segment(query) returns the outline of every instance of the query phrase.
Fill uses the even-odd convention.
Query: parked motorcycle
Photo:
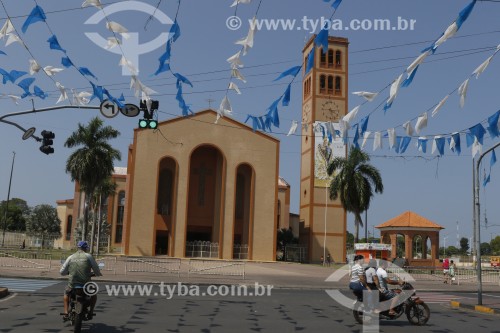
[[[389,315],[389,309],[380,312],[379,315],[381,319],[390,320],[395,320],[405,314],[409,322],[413,325],[421,326],[426,324],[430,317],[430,309],[420,298],[416,297],[416,292],[413,292],[405,301],[400,300],[398,305],[394,309],[395,315]],[[354,294],[358,297],[353,307],[353,314],[355,319],[358,323],[363,324],[364,308],[362,294]],[[401,289],[394,289],[393,291],[400,295],[404,291],[409,291],[414,290],[413,286],[409,283],[405,282]]]

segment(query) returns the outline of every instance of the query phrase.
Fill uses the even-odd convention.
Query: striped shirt
[[[350,282],[360,282],[360,275],[362,275],[364,274],[364,270],[362,266],[356,263],[351,269],[351,278]]]

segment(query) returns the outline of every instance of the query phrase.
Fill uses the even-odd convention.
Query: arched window
[[[334,80],[333,76],[329,75],[331,76],[328,76],[328,94],[329,94],[333,95],[334,93],[334,86],[333,82]]]
[[[327,55],[326,54],[323,50],[323,48],[321,48],[320,63],[320,67],[327,67],[326,58]]]
[[[342,67],[341,58],[341,51],[337,50],[335,54],[335,67]]]
[[[308,97],[310,95],[311,89],[311,79],[310,77],[304,81],[304,98]]]
[[[326,92],[326,77],[325,75],[321,75],[320,78],[320,94],[325,94]]]
[[[341,95],[341,82],[342,84],[341,78],[340,76],[336,76],[335,79],[335,95]]]
[[[115,243],[121,243],[122,241],[123,225],[124,216],[125,200],[125,191],[120,191],[118,195],[117,217],[116,221],[115,238]]]
[[[329,68],[333,67],[334,63],[334,51],[331,49],[329,49],[328,52],[328,66]]]
[[[173,179],[173,174],[171,170],[167,169],[164,169],[160,171],[158,186],[158,194],[157,213],[161,215],[169,216],[171,215],[172,207]]]
[[[68,242],[71,238],[72,224],[72,215],[70,215],[67,217],[66,232],[66,236],[65,238]]]

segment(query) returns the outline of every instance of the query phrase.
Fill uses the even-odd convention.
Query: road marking
[[[7,288],[9,291],[24,292],[37,292],[35,291],[63,282],[56,280],[47,280],[25,279],[0,278],[0,286]]]
[[[13,298],[18,295],[16,294],[18,293],[13,293],[13,294],[5,298],[1,299],[0,298],[0,303],[3,302],[4,302]]]

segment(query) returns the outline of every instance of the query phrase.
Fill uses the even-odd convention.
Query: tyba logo
[[[139,45],[139,32],[127,32],[129,38],[123,38],[120,47],[109,48],[107,39],[103,38],[99,33],[93,32],[86,32],[85,35],[94,43],[100,47],[121,56],[122,52],[135,68],[139,71],[139,56],[153,51],[166,44],[170,37],[170,33],[164,32],[159,35],[154,39]],[[114,13],[126,11],[131,11],[142,12],[152,16],[162,24],[167,25],[172,25],[173,21],[164,13],[153,6],[139,1],[123,1],[105,7],[105,13],[101,10],[90,17],[84,24],[93,25],[98,24]],[[130,76],[132,74],[126,66],[122,66],[122,75]]]

